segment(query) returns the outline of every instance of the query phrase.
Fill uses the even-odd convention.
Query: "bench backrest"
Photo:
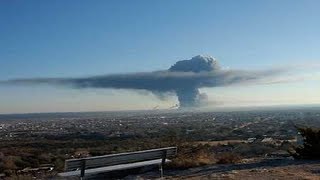
[[[126,153],[114,154],[101,156],[87,157],[89,158],[74,159],[66,160],[65,167],[65,171],[72,171],[78,169],[82,169],[83,167],[86,169],[102,167],[116,165],[131,163],[144,161],[151,160],[167,158],[173,157],[175,156],[177,152],[177,148],[175,147],[166,147],[168,148],[153,149],[149,150],[132,152]]]

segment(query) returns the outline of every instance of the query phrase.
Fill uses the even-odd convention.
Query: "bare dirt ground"
[[[176,180],[180,179],[203,180],[211,179],[226,180],[282,180],[320,180],[320,161],[295,160],[289,159],[262,159],[240,164],[226,165],[217,165],[195,168],[184,170],[180,170],[176,171],[170,170],[165,171],[165,179],[171,179]],[[160,179],[156,172],[139,175],[139,176],[132,179]]]
[[[176,176],[167,177],[167,179],[229,179],[264,180],[278,179],[293,180],[307,179],[312,180],[320,180],[320,161],[306,161],[284,160],[261,160],[263,161],[243,164],[233,165],[224,165],[207,167],[202,169],[197,169],[191,170],[190,175],[189,173],[183,174]]]

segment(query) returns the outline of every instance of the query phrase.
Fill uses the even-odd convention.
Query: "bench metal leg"
[[[163,168],[162,164],[159,164],[159,167],[160,177],[163,178]]]
[[[162,159],[160,167],[160,171],[161,179],[163,176],[163,167],[165,164],[167,155],[167,151],[165,149],[162,153]]]
[[[85,169],[86,163],[84,158],[82,161],[81,167],[81,171],[80,180],[83,180],[85,175]]]

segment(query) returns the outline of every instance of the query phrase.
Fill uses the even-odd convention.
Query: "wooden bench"
[[[167,147],[165,148],[155,149],[125,153],[115,154],[100,156],[91,157],[78,159],[72,159],[66,160],[65,165],[65,172],[57,174],[62,177],[76,176],[80,176],[81,179],[86,175],[90,175],[104,173],[114,171],[130,169],[142,167],[152,165],[159,165],[160,176],[163,177],[163,165],[170,160],[166,158],[171,158],[176,156],[177,151],[177,147]]]

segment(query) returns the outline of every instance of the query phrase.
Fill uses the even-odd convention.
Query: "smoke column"
[[[194,57],[190,60],[185,60],[179,61],[169,69],[169,71],[174,72],[191,72],[195,73],[208,72],[218,71],[221,69],[220,68],[217,61],[213,58],[209,56],[203,56],[199,55]],[[180,108],[188,108],[195,107],[200,105],[202,99],[200,98],[202,97],[197,86],[190,86],[189,87],[176,89],[175,91],[179,102]]]

